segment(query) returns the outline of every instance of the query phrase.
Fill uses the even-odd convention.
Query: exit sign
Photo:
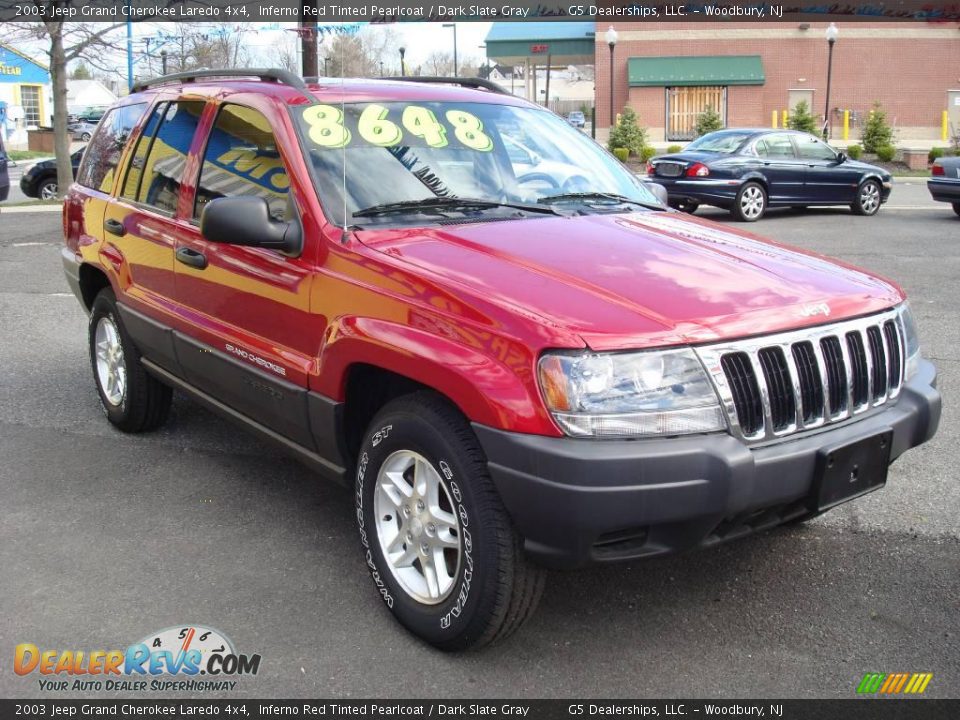
[[[535,44],[530,47],[531,53],[538,54],[545,53],[549,51],[549,44]]]

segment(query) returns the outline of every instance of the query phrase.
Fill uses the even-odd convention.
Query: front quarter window
[[[317,104],[293,110],[321,201],[330,220],[339,225],[383,224],[412,221],[410,217],[353,215],[362,210],[397,203],[429,202],[435,199],[470,199],[499,207],[504,204],[536,204],[553,196],[591,192],[625,199],[624,211],[637,209],[637,205],[658,206],[658,201],[624,166],[564,120],[550,112],[530,107],[481,103],[415,102],[387,102],[379,103]],[[413,219],[423,222],[423,214]]]

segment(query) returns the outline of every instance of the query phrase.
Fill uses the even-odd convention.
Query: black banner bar
[[[756,22],[841,20],[845,22],[906,21],[945,23],[960,21],[960,3],[947,0],[862,0],[846,2],[818,2],[814,0],[788,0],[784,2],[769,0],[699,0],[667,2],[637,2],[630,0],[552,0],[448,0],[444,2],[429,0],[339,0],[335,2],[303,0],[0,0],[0,21],[35,21],[54,20],[90,22],[165,21],[270,23],[315,20],[319,23],[362,22],[372,23],[442,21],[607,21],[704,22],[745,21]]]
[[[744,700],[722,701],[685,700],[455,700],[447,701],[421,700],[283,700],[257,699],[215,700],[123,699],[44,699],[0,701],[0,718],[94,718],[98,717],[183,719],[188,718],[249,718],[296,717],[319,718],[520,718],[526,720],[565,718],[573,720],[596,718],[668,718],[672,720],[711,718],[730,720],[765,718],[771,720],[952,720],[960,716],[960,700],[888,699],[814,700]]]

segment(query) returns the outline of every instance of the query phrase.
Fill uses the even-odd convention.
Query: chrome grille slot
[[[779,346],[760,349],[758,355],[767,387],[771,412],[771,421],[775,432],[780,432],[786,429],[796,421],[796,399],[794,395],[792,383],[784,354]]]
[[[902,387],[904,362],[901,324],[896,311],[890,310],[875,316],[727,343],[697,347],[696,351],[714,382],[728,418],[732,434],[750,443],[768,442],[826,425],[844,422],[896,397]]]
[[[808,341],[793,344],[792,351],[799,378],[801,393],[802,418],[804,424],[809,424],[823,417],[824,403],[823,385],[818,366],[818,361],[812,343]]]

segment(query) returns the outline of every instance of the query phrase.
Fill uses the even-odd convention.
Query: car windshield
[[[386,102],[337,105],[317,104],[294,110],[319,194],[329,218],[338,225],[358,225],[424,222],[424,215],[499,213],[533,217],[560,212],[634,212],[638,205],[658,206],[656,198],[618,161],[555,114],[534,108],[486,103]],[[406,212],[383,212],[383,207],[420,203]],[[454,198],[482,202],[458,205],[449,202]],[[552,213],[532,212],[533,208],[543,209],[546,200]]]
[[[746,132],[738,132],[725,131],[719,132],[709,133],[697,139],[687,146],[685,150],[729,154],[736,152],[739,147],[750,137],[752,133]]]

